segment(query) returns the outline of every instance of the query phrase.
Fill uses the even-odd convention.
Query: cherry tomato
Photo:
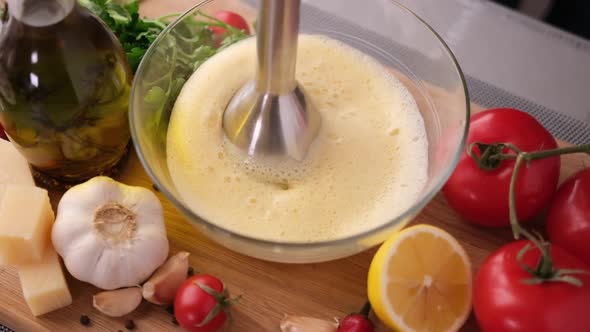
[[[374,332],[374,326],[372,322],[365,315],[359,314],[350,314],[343,319],[340,323],[336,332]]]
[[[247,21],[243,17],[238,14],[234,12],[228,11],[218,11],[214,16],[214,17],[227,24],[245,32],[247,34],[249,34],[249,27]],[[214,35],[219,36],[223,36],[227,30],[224,28],[215,26],[211,26],[211,29]]]
[[[550,204],[547,215],[547,232],[551,242],[561,247],[590,266],[590,167],[575,174],[564,182],[558,190],[554,198]]]
[[[211,332],[218,331],[223,327],[227,320],[230,301],[227,293],[222,282],[218,279],[212,276],[204,274],[199,274],[189,278],[181,285],[176,294],[174,305],[175,316],[180,326],[191,332]]]
[[[457,167],[443,188],[443,192],[448,202],[464,219],[473,223],[488,226],[509,226],[509,187],[515,160],[503,160],[498,167],[492,170],[481,170],[465,149],[461,155]],[[493,143],[511,143],[523,151],[529,152],[556,148],[557,144],[554,138],[540,123],[527,113],[513,109],[504,108],[482,111],[472,116],[466,147],[472,142]],[[517,215],[520,221],[525,221],[537,215],[549,202],[557,187],[560,168],[560,157],[552,157],[532,161],[521,168],[517,180],[515,194]],[[507,147],[503,153],[509,153]]]
[[[516,241],[503,246],[485,260],[476,275],[474,287],[474,312],[480,327],[485,332],[553,332],[557,331],[580,332],[590,332],[590,316],[587,311],[590,306],[590,275],[580,274],[571,275],[584,283],[581,287],[559,281],[545,282],[541,284],[526,284],[522,280],[531,279],[531,275],[522,268],[517,261],[517,254],[530,241]],[[580,269],[590,271],[590,267],[557,246],[552,246],[551,255],[555,268],[564,269]],[[540,251],[534,247],[524,255],[523,262],[529,266],[534,268],[540,258]]]

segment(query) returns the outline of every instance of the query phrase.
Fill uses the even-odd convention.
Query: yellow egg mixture
[[[244,40],[215,55],[198,68],[185,85],[175,104],[168,129],[167,146],[168,164],[173,182],[185,203],[198,215],[220,226],[238,233],[262,239],[289,242],[310,242],[342,238],[365,231],[387,222],[400,214],[416,200],[427,179],[427,141],[423,120],[411,95],[406,88],[375,60],[353,48],[333,39],[315,35],[299,35],[296,77],[322,118],[321,129],[302,164],[290,167],[263,169],[244,161],[225,138],[222,126],[223,111],[231,97],[254,75],[256,56],[255,37]]]

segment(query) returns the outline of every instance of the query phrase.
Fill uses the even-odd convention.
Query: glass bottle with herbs
[[[124,53],[116,38],[100,20],[73,0],[8,0],[0,25],[0,120],[12,142],[31,164],[37,178],[47,186],[80,182],[96,175],[107,173],[114,168],[127,151],[130,137],[128,123],[128,100],[132,76]]]

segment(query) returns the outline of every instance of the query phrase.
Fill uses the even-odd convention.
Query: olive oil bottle
[[[127,150],[130,137],[128,122],[128,101],[132,76],[124,53],[116,38],[100,20],[73,0],[9,0],[0,28],[0,121],[11,141],[30,163],[38,180],[49,186],[80,182],[99,174],[108,173],[121,159]]]

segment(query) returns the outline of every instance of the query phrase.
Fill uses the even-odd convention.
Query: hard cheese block
[[[41,188],[18,185],[7,185],[0,205],[0,260],[5,264],[18,265],[42,261],[44,252],[50,243],[50,232],[54,219],[54,215],[47,191]]]
[[[16,149],[10,142],[0,139],[0,154],[2,157],[2,161],[0,164],[0,184],[16,184],[34,186],[35,184],[28,164],[26,160]]]
[[[72,298],[67,285],[59,259],[57,254],[50,244],[45,250],[45,254],[41,261],[37,263],[21,265],[18,266],[19,276],[24,297],[34,316],[38,316],[72,304]]]

